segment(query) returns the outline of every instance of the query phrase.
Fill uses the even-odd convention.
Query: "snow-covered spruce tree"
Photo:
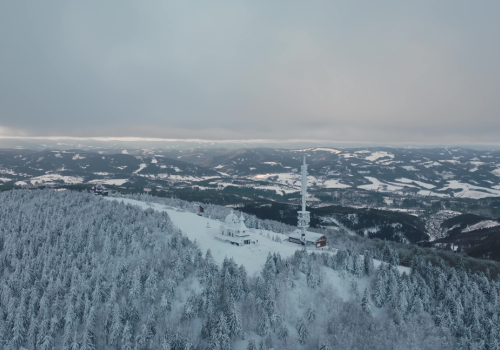
[[[300,344],[304,344],[307,342],[309,335],[309,331],[307,327],[307,322],[305,318],[303,317],[302,317],[297,324],[296,330],[297,330],[298,335]]]
[[[366,314],[371,315],[372,313],[372,308],[369,291],[368,292],[368,288],[366,288],[364,292],[362,301],[361,305],[363,310]]]

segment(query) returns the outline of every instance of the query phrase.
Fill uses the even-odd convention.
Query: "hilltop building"
[[[302,207],[300,211],[298,211],[298,219],[297,230],[293,231],[289,236],[289,241],[295,243],[303,245],[311,246],[320,247],[326,246],[327,243],[326,238],[324,235],[307,231],[310,221],[310,212],[306,210],[307,182],[307,166],[304,155],[303,165],[301,167],[301,194],[302,196],[301,201]]]
[[[226,218],[224,222],[220,227],[220,234],[215,236],[217,239],[229,242],[238,246],[250,244],[255,244],[256,240],[250,237],[250,230],[246,226],[244,222],[245,220],[242,214],[239,219],[232,211]]]

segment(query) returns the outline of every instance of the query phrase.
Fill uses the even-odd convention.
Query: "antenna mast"
[[[301,240],[305,243],[305,234],[306,230],[309,226],[310,220],[310,213],[306,209],[307,182],[307,170],[306,157],[304,156],[303,160],[303,164],[301,167],[301,184],[302,206],[301,211],[298,211],[298,227],[302,232]]]

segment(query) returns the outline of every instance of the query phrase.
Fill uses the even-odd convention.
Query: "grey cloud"
[[[500,60],[500,24],[496,19],[500,5],[490,1],[420,1],[409,4],[400,2],[346,1],[251,1],[191,1],[49,2],[17,1],[3,5],[0,19],[0,134],[34,135],[165,137],[169,138],[238,139],[262,138],[271,139],[327,139],[343,141],[496,142],[500,129],[500,72],[497,64]]]

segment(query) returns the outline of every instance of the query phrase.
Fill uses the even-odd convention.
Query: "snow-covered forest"
[[[480,272],[474,272],[462,267],[452,268],[441,262],[432,264],[419,256],[412,257],[410,274],[400,273],[396,266],[384,262],[376,269],[372,257],[377,254],[392,257],[388,261],[396,265],[399,261],[388,247],[386,252],[373,251],[362,256],[350,249],[336,252],[312,253],[299,249],[291,258],[270,254],[259,276],[248,276],[244,266],[238,266],[229,258],[219,265],[214,262],[210,251],[203,252],[173,225],[167,214],[103,199],[86,193],[18,190],[0,193],[0,348],[11,349],[316,349],[500,349],[499,323],[500,281]],[[349,296],[339,293],[339,285],[348,286]],[[222,209],[208,210],[213,215],[224,215]],[[170,205],[187,205],[171,199]]]

